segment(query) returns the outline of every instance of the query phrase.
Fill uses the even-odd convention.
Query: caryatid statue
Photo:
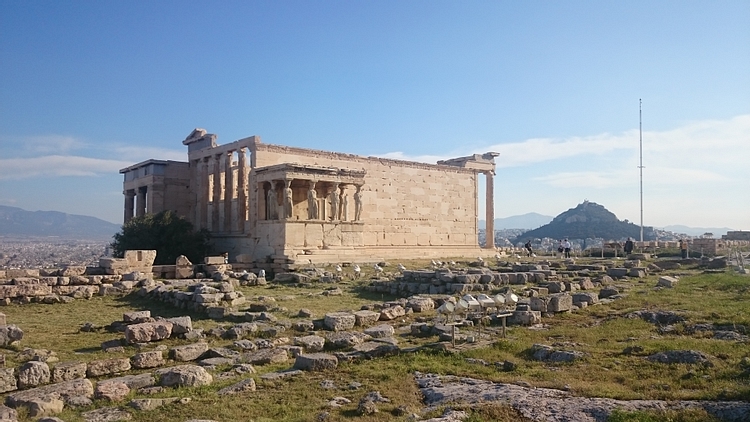
[[[272,220],[276,218],[276,213],[278,205],[277,202],[277,196],[274,184],[275,183],[271,182],[270,187],[267,193],[266,204],[266,220]]]
[[[341,221],[347,221],[348,217],[348,196],[346,193],[346,189],[345,185],[340,185],[340,211],[339,215]]]
[[[293,211],[293,199],[292,201],[293,192],[291,188],[291,180],[285,180],[284,201],[284,218],[291,218]]]
[[[319,219],[317,195],[315,190],[316,182],[312,181],[309,184],[308,195],[307,193],[308,203],[308,220],[315,220]]]
[[[330,218],[332,220],[338,220],[339,204],[339,200],[338,183],[334,183],[333,188],[329,196],[331,213]]]
[[[355,203],[355,212],[354,221],[360,221],[363,207],[361,185],[356,185],[356,191],[353,196]]]

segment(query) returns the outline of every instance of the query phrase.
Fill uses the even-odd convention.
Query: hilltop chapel
[[[224,145],[217,145],[217,136],[196,128],[182,143],[188,147],[188,162],[148,160],[123,169],[124,221],[150,213],[172,210],[192,222],[196,229],[208,229],[216,250],[228,252],[231,262],[262,262],[287,267],[302,263],[368,261],[425,258],[444,256],[477,256],[481,251],[477,242],[478,220],[479,174],[486,178],[486,217],[488,233],[493,233],[494,207],[493,195],[496,153],[477,154],[430,164],[266,144],[256,135]],[[494,239],[489,235],[486,248],[494,249]]]

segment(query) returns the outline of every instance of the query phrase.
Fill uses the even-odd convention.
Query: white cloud
[[[9,179],[23,179],[42,176],[95,176],[101,174],[116,173],[122,168],[133,164],[128,161],[111,160],[76,156],[50,155],[37,157],[6,159],[0,159],[0,180]]]
[[[44,135],[42,136],[36,136],[25,138],[23,140],[23,145],[29,150],[36,153],[65,153],[74,150],[83,148],[87,146],[87,144],[81,140],[71,136],[57,135]]]

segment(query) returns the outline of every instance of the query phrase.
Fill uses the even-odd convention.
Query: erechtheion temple
[[[209,230],[218,252],[228,252],[231,260],[239,262],[272,262],[283,264],[445,256],[477,256],[480,251],[477,240],[479,183],[480,173],[486,177],[486,219],[489,233],[494,219],[493,182],[496,153],[477,154],[429,164],[265,144],[256,135],[224,145],[217,145],[217,136],[197,128],[182,143],[188,147],[188,162],[149,160],[124,169],[125,222],[136,216],[172,209],[189,220],[197,227]],[[486,248],[492,249],[494,245],[491,235]]]

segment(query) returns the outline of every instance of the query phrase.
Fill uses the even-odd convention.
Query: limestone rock
[[[187,387],[209,385],[213,382],[213,377],[202,367],[195,365],[180,365],[172,367],[158,370],[156,372],[160,379],[160,385],[170,387]]]
[[[572,296],[566,293],[561,293],[559,294],[554,294],[550,295],[550,302],[548,308],[548,312],[566,312],[571,310],[573,303]]]
[[[158,350],[154,350],[156,351],[151,351],[139,353],[131,357],[131,366],[136,369],[140,369],[153,368],[158,367],[164,365],[165,362],[162,351]]]
[[[17,411],[16,410],[4,405],[0,404],[0,421],[16,421],[18,417]]]
[[[673,350],[671,351],[661,352],[648,356],[647,361],[670,364],[674,363],[697,364],[711,365],[711,363],[708,356],[699,351],[689,350]]]
[[[580,303],[586,303],[587,306],[598,303],[599,299],[598,294],[591,292],[580,292],[572,294],[573,304],[580,307]]]
[[[197,360],[204,353],[208,350],[208,344],[203,342],[198,342],[200,343],[195,343],[181,346],[177,346],[169,350],[171,358],[177,361],[190,361]]]
[[[405,315],[406,313],[403,307],[397,305],[391,307],[385,308],[381,311],[379,320],[384,321],[390,321]]]
[[[333,312],[325,315],[324,322],[324,326],[328,329],[334,331],[343,331],[351,329],[355,326],[356,319],[355,315],[347,312]]]
[[[14,391],[18,389],[18,382],[15,376],[14,372],[14,368],[0,368],[0,393],[6,393],[4,392]]]
[[[605,287],[600,290],[599,295],[599,299],[603,299],[611,297],[619,294],[620,293],[617,288],[611,287]]]
[[[396,355],[400,352],[400,348],[396,345],[392,343],[379,341],[368,341],[361,344],[356,345],[353,347],[353,351],[361,354],[370,359],[394,355]]]
[[[122,401],[130,393],[130,389],[125,383],[121,382],[107,382],[105,383],[100,383],[96,386],[95,391],[95,397],[97,398],[104,399],[115,402]]]
[[[246,323],[237,324],[228,329],[224,337],[231,339],[240,339],[248,337],[257,332],[259,328],[257,323],[246,322]]]
[[[172,335],[184,334],[192,331],[192,321],[190,316],[182,316],[178,317],[168,318],[165,320],[173,324],[172,329]]]
[[[130,359],[126,358],[116,358],[112,359],[98,360],[89,362],[87,368],[87,377],[97,377],[105,375],[109,375],[127,371],[131,369]]]
[[[380,314],[377,312],[366,310],[362,310],[354,312],[355,320],[355,326],[368,326],[376,323],[380,319]]]
[[[131,325],[126,327],[125,332],[126,341],[130,343],[139,343],[156,341],[165,339],[170,337],[172,331],[173,323],[163,320],[161,321],[149,322]]]
[[[149,322],[153,321],[150,310],[144,310],[142,311],[136,311],[128,312],[123,314],[123,322],[130,323],[138,323]]]
[[[12,407],[18,407],[35,398],[47,396],[55,393],[59,394],[65,402],[69,402],[73,397],[84,397],[89,398],[93,396],[94,390],[92,383],[87,379],[75,379],[77,380],[65,381],[60,383],[52,384],[27,390],[15,392],[8,395],[6,399],[7,404]]]
[[[288,353],[285,349],[275,348],[269,349],[261,349],[257,351],[244,353],[242,355],[242,361],[246,363],[257,365],[261,365],[285,362],[289,359]]]
[[[319,336],[313,335],[308,336],[300,337],[294,339],[294,344],[304,347],[307,352],[319,352],[323,350],[325,343],[325,338]]]
[[[52,382],[58,383],[60,382],[84,378],[86,377],[87,365],[85,362],[64,362],[56,365],[52,368]]]
[[[386,324],[382,324],[377,326],[368,328],[364,330],[364,333],[374,338],[380,338],[391,337],[395,334],[395,330],[392,325]]]
[[[24,334],[20,328],[15,325],[0,325],[0,347],[6,347],[22,339]]]
[[[326,340],[332,347],[337,348],[347,348],[352,347],[365,341],[371,338],[366,334],[358,332],[338,332],[336,333],[331,333],[326,336]]]
[[[669,276],[662,276],[658,278],[657,286],[660,287],[664,287],[671,288],[675,286],[679,280],[678,278]]]
[[[530,310],[526,311],[520,310],[516,310],[508,320],[508,323],[511,324],[526,325],[525,326],[541,323],[541,311],[536,311]]]
[[[108,379],[98,382],[99,385],[112,382],[117,383],[122,383],[126,385],[130,390],[136,390],[140,389],[154,386],[156,382],[154,375],[148,372],[135,375],[127,375]]]
[[[36,417],[40,417],[54,415],[61,413],[64,407],[64,402],[56,392],[52,394],[33,398],[33,399],[24,404],[28,408],[29,416]]]
[[[336,357],[332,355],[324,353],[314,353],[312,354],[304,354],[297,356],[294,366],[295,369],[310,371],[323,371],[336,368],[338,364],[338,361]]]
[[[23,389],[49,383],[51,376],[50,370],[48,366],[45,362],[33,361],[24,363],[19,369],[18,376],[18,386]]]
[[[595,287],[593,283],[590,278],[585,278],[579,281],[579,288],[582,290],[593,290]]]
[[[411,308],[415,312],[425,312],[430,310],[435,309],[435,303],[432,298],[416,297],[410,297],[407,303],[407,307]]]

